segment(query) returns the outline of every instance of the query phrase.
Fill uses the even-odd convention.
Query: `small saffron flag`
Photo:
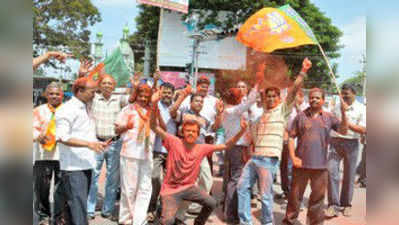
[[[277,49],[291,48],[303,45],[318,44],[317,40],[311,29],[296,11],[287,4],[279,8],[263,8],[250,17],[241,27],[236,37],[239,42],[258,51],[270,53]]]

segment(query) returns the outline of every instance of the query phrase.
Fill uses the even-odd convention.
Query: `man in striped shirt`
[[[303,83],[304,76],[311,66],[311,62],[305,57],[302,65],[302,69],[295,81],[293,87],[289,92],[285,101],[281,103],[280,90],[276,87],[270,87],[265,90],[264,108],[264,112],[259,118],[255,119],[250,128],[255,148],[250,159],[246,164],[244,168],[238,184],[238,200],[239,204],[238,208],[240,224],[251,225],[253,224],[252,220],[250,202],[250,190],[258,178],[262,207],[262,216],[261,220],[262,224],[273,224],[273,216],[272,212],[273,206],[273,197],[272,192],[273,176],[278,165],[279,158],[281,154],[283,142],[283,135],[288,117],[292,110],[293,102],[297,91]]]

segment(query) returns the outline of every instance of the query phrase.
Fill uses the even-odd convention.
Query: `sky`
[[[332,24],[338,27],[344,33],[339,42],[345,46],[340,51],[341,57],[333,61],[339,64],[337,74],[339,74],[338,83],[340,83],[346,79],[352,77],[356,71],[360,71],[362,68],[361,60],[362,54],[366,54],[366,6],[363,1],[357,0],[311,0],[327,17],[331,18]],[[139,11],[135,0],[92,0],[93,4],[99,9],[103,21],[91,27],[91,41],[94,42],[96,33],[103,32],[103,38],[104,48],[109,52],[115,46],[117,41],[121,38],[123,27],[127,24],[131,34],[136,30],[136,25],[134,20]],[[71,63],[74,68],[77,63]]]

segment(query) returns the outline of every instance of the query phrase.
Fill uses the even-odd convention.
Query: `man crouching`
[[[201,162],[205,156],[212,152],[227,149],[231,149],[245,132],[247,125],[247,121],[241,121],[241,130],[233,137],[224,144],[215,145],[203,144],[195,144],[200,132],[200,126],[196,120],[188,120],[184,122],[182,127],[183,133],[183,140],[166,132],[158,125],[157,120],[159,116],[158,106],[159,96],[153,96],[153,113],[151,113],[151,129],[162,138],[164,146],[168,152],[166,173],[161,190],[162,209],[161,220],[161,225],[174,225],[176,213],[182,200],[195,202],[202,205],[202,210],[195,220],[194,225],[201,225],[205,224],[209,216],[216,207],[216,200],[207,193],[198,187],[195,183],[199,174]]]

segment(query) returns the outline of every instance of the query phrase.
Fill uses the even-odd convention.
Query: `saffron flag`
[[[314,44],[318,43],[312,31],[305,21],[301,18],[299,14],[287,4],[279,8],[263,8],[249,18],[240,29],[236,37],[239,42],[258,51],[270,53],[277,49],[281,49],[295,47],[303,45]]]

